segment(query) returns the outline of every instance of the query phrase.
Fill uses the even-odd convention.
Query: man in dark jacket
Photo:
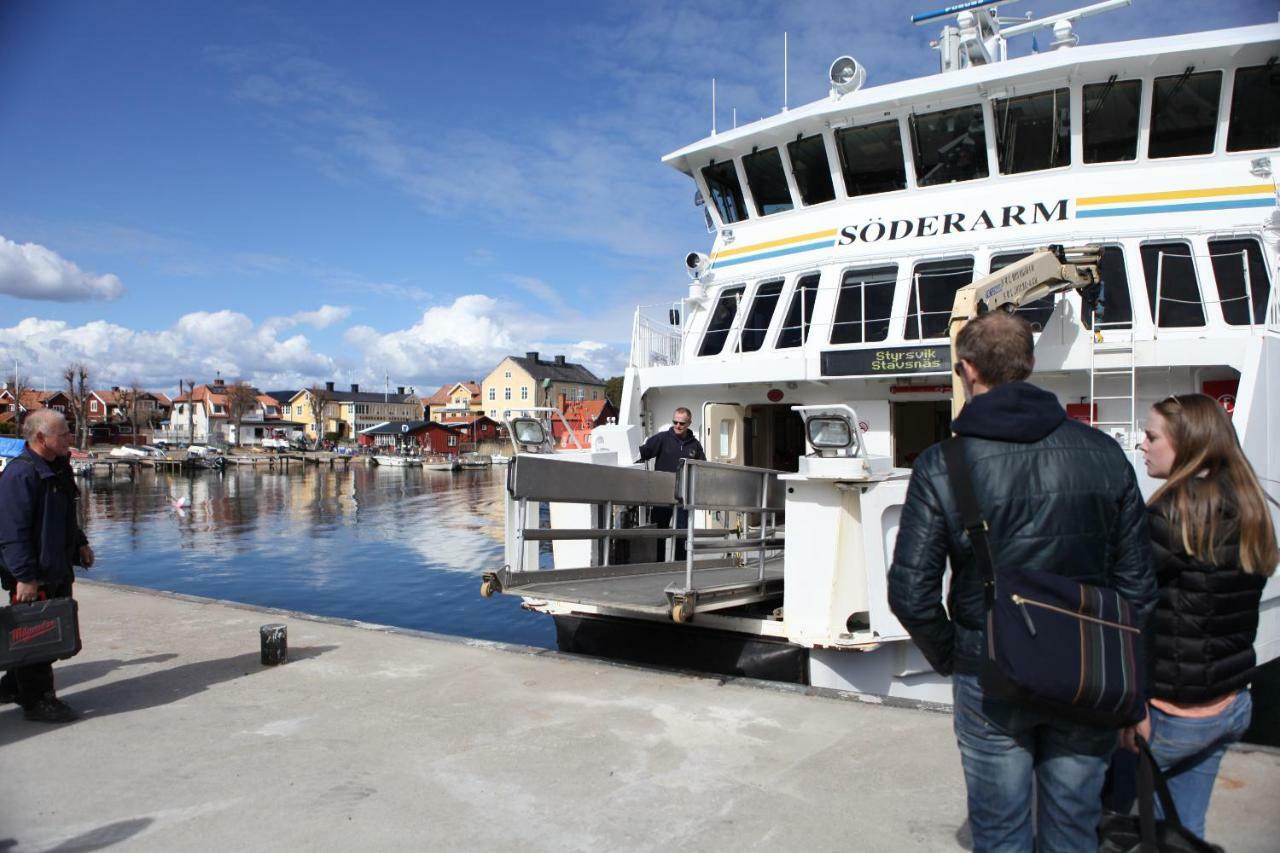
[[[68,461],[71,435],[62,413],[43,408],[28,415],[22,427],[27,446],[21,455],[11,460],[0,479],[0,578],[13,603],[30,602],[45,598],[71,597],[75,564],[90,568],[95,556],[78,524],[75,504],[78,494]],[[15,667],[0,680],[0,701],[18,701],[28,720],[56,723],[77,719],[74,711],[55,696],[51,663]]]
[[[975,851],[1027,851],[1034,847],[1031,818],[1033,775],[1038,787],[1037,822],[1038,850],[1095,850],[1102,784],[1117,732],[1065,721],[983,693],[977,677],[984,654],[986,611],[982,575],[962,527],[940,444],[921,453],[912,472],[889,577],[889,604],[936,672],[953,677],[954,725],[964,768]],[[1099,431],[1070,419],[1053,395],[1026,382],[1035,363],[1030,325],[1015,315],[995,311],[970,321],[956,339],[957,366],[970,400],[951,428],[962,439],[977,498],[988,525],[994,563],[1060,574],[1081,582],[1114,589],[1129,602],[1142,625],[1154,606],[1156,587],[1143,503],[1132,466],[1116,441]],[[941,592],[948,559],[953,572],[945,609]]]
[[[677,472],[683,459],[704,460],[706,456],[702,446],[691,428],[692,416],[689,408],[679,407],[674,410],[671,429],[654,434],[640,446],[640,461],[654,460],[653,468],[658,471]],[[650,519],[658,528],[670,527],[673,510],[669,507],[656,507],[651,510]],[[676,526],[682,528],[687,525],[687,510],[680,510],[676,515]],[[677,540],[674,559],[680,560],[685,558],[684,540]]]

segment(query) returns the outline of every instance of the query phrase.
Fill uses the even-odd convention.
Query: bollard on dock
[[[287,640],[287,625],[278,623],[273,623],[260,626],[261,650],[261,664],[268,666],[272,666],[286,663],[288,647]]]

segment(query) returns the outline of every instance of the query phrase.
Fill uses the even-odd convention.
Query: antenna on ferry
[[[784,77],[784,102],[782,108],[783,113],[788,111],[789,99],[788,55],[788,33],[784,30],[784,59],[783,63]]]
[[[711,83],[711,135],[716,135],[716,78],[713,77]]]

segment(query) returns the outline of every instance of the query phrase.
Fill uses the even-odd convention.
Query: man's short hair
[[[686,407],[677,407],[673,412],[673,418],[683,413],[686,417],[692,420],[692,414],[690,410]]]
[[[37,431],[47,436],[51,436],[56,428],[59,432],[65,428],[65,416],[55,409],[43,408],[34,411],[26,415],[23,421],[22,435],[27,442],[34,441]]]
[[[1003,311],[993,311],[979,316],[968,322],[956,337],[956,359],[967,361],[976,369],[980,378],[988,387],[1028,379],[1034,367],[1034,344],[1030,325],[1023,317]]]

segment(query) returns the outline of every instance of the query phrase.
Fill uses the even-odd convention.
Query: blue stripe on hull
[[[1077,210],[1076,218],[1137,215],[1153,213],[1185,212],[1192,211],[1226,209],[1271,207],[1276,205],[1274,198],[1254,199],[1176,204],[1133,207],[1109,208],[1094,210]]]
[[[743,257],[713,262],[711,268],[725,267],[743,263],[756,261],[801,252],[805,252],[823,248],[829,248],[834,244],[825,240],[821,242],[806,244]]]

